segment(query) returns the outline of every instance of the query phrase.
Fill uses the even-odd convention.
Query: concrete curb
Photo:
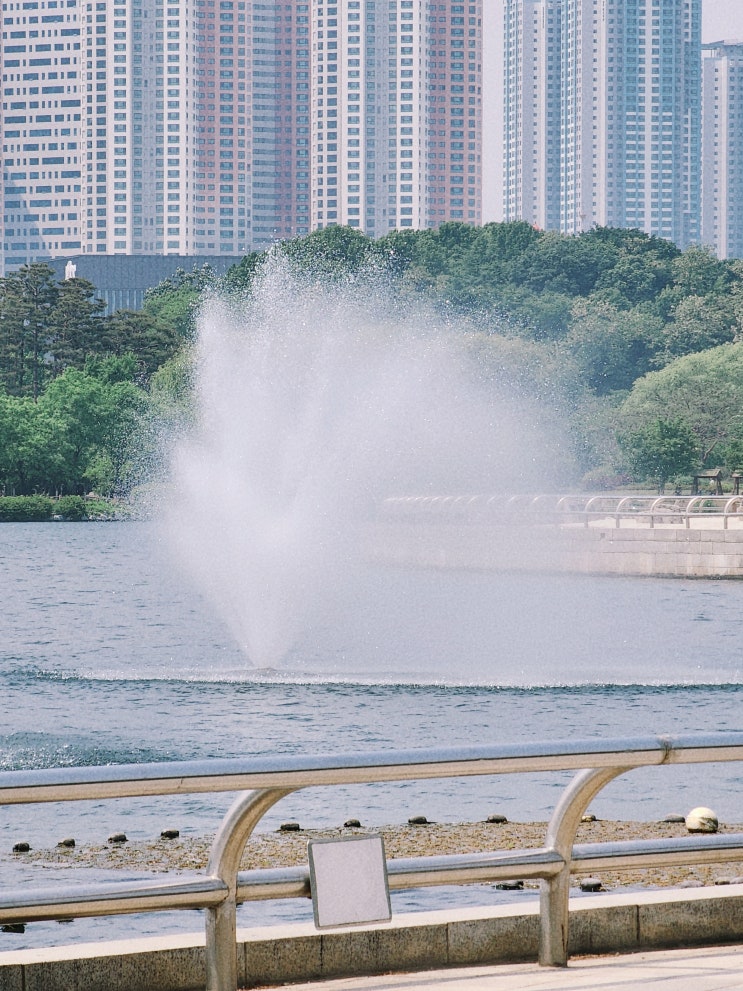
[[[400,915],[386,925],[318,932],[312,925],[300,924],[239,931],[238,935],[238,979],[242,988],[381,973],[536,960],[539,924],[537,899],[531,905],[500,906],[490,909],[467,909]],[[743,884],[724,888],[656,891],[577,898],[571,902],[570,953],[575,954],[613,953],[686,946],[715,945],[743,940]],[[6,991],[203,991],[205,985],[204,934],[173,936],[0,953],[0,989]]]

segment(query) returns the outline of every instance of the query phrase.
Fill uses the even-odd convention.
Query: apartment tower
[[[636,228],[672,240],[683,247],[700,239],[701,99],[701,0],[502,0],[505,37],[504,81],[505,219],[525,219],[539,226],[571,234],[599,225]]]
[[[83,88],[81,84],[82,60],[82,33],[77,0],[7,0],[2,4],[3,16],[2,51],[2,146],[3,270],[6,265],[16,268],[40,257],[72,255],[81,252],[81,157]]]
[[[78,255],[236,255],[329,225],[346,224],[376,236],[398,229],[430,227],[451,219],[474,224],[481,222],[482,152],[482,0],[136,0],[4,0],[3,5],[3,271],[34,260]]]
[[[711,247],[719,258],[743,258],[743,42],[719,42],[704,46],[703,64],[702,242]]]

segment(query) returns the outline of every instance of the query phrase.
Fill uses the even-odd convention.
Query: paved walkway
[[[743,946],[650,952],[591,958],[574,958],[567,969],[541,968],[534,964],[518,964],[443,970],[420,973],[314,982],[292,985],[290,991],[637,991],[734,991],[743,991]]]

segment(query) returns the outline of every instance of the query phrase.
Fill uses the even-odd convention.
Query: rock
[[[430,824],[428,820],[425,816],[419,815],[408,818],[408,825],[425,825]]]
[[[580,890],[584,892],[596,892],[604,890],[600,879],[594,878],[586,878],[580,881]]]
[[[683,888],[700,888],[704,886],[700,880],[692,878],[687,878],[679,883],[676,887]]]
[[[128,842],[128,839],[125,833],[121,832],[117,832],[108,837],[108,843],[113,844],[120,844]]]
[[[597,821],[595,814],[586,814],[581,817],[581,823],[591,823]]]
[[[300,823],[296,822],[285,822],[280,825],[279,830],[281,832],[296,832],[301,831]]]
[[[31,849],[29,842],[22,841],[15,844],[12,849],[12,853],[24,853],[29,852]]]
[[[506,824],[508,821],[507,817],[501,814],[492,814],[487,817],[486,822],[493,824]]]
[[[73,848],[77,845],[75,839],[71,837],[68,837],[61,840],[57,843],[57,848]]]
[[[162,830],[160,836],[164,839],[174,839],[179,837],[180,833],[178,829],[174,828],[167,828]]]
[[[690,811],[685,819],[687,830],[691,833],[717,833],[719,826],[718,817],[711,809],[704,807],[697,807]]]
[[[0,926],[0,931],[15,934],[24,934],[26,930],[25,924],[21,923],[7,923]]]
[[[665,823],[685,823],[686,817],[680,814],[672,813],[665,816],[661,821]]]
[[[360,828],[362,823],[357,819],[353,818],[345,821],[344,824],[344,828]]]
[[[732,884],[732,879],[724,877],[719,878],[715,878],[713,882],[714,886],[726,886]]]
[[[507,880],[496,883],[495,888],[498,890],[512,891],[513,890],[524,890],[524,880]]]

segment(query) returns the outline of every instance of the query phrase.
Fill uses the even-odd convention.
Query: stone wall
[[[537,960],[539,927],[538,900],[529,904],[396,916],[390,924],[320,932],[305,924],[244,931],[238,934],[238,981],[241,989],[359,975]],[[743,940],[743,885],[720,889],[664,890],[584,897],[571,902],[570,954],[616,953],[681,946],[716,945]],[[0,988],[4,991],[205,991],[204,936],[193,935],[0,953]]]
[[[478,570],[507,570],[707,578],[743,578],[743,528],[724,530],[720,521],[716,528],[686,528],[682,526],[562,527],[551,525],[522,525],[509,528],[485,524],[432,521],[391,520],[374,523],[367,533],[367,554],[373,559],[397,565]]]

